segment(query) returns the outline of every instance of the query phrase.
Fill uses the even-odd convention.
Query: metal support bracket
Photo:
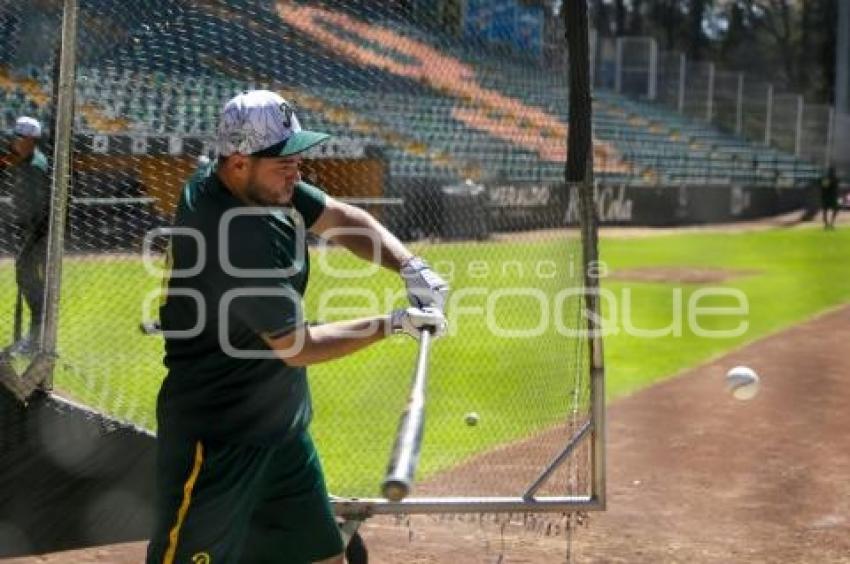
[[[587,421],[571,438],[566,446],[541,473],[529,487],[525,492],[522,497],[527,500],[533,500],[536,493],[562,464],[568,460],[573,451],[581,442],[585,438],[592,427],[591,421]]]

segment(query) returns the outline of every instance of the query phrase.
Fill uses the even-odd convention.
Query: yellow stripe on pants
[[[203,462],[203,448],[202,444],[199,440],[196,444],[194,462],[192,470],[183,488],[183,497],[181,505],[179,509],[176,522],[169,533],[169,544],[164,559],[163,564],[173,564],[177,547],[179,534],[190,505],[192,493]]]

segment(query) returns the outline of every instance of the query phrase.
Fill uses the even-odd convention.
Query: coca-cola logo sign
[[[633,221],[633,200],[627,196],[625,184],[618,186],[606,186],[598,187],[594,197],[599,223],[628,222]],[[572,187],[569,192],[568,204],[565,213],[565,223],[570,224],[578,223],[580,218],[579,195],[578,188]]]

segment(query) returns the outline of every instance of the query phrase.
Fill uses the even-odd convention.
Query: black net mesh
[[[293,104],[304,127],[333,134],[333,140],[309,153],[301,174],[333,196],[369,210],[448,279],[454,291],[447,310],[451,335],[436,343],[432,354],[424,443],[420,471],[424,492],[459,495],[518,495],[588,417],[589,392],[580,314],[581,250],[579,232],[564,225],[568,201],[563,183],[567,132],[567,88],[559,17],[541,5],[517,3],[510,14],[489,9],[487,2],[469,2],[463,14],[459,3],[334,1],[291,2],[264,0],[79,0],[71,188],[59,311],[56,390],[113,417],[155,430],[155,398],[163,377],[161,337],[140,333],[139,323],[153,320],[160,279],[146,270],[140,255],[146,232],[169,224],[182,186],[202,157],[214,157],[218,115],[227,99],[242,91],[259,88],[276,91]],[[315,412],[313,429],[333,493],[354,497],[377,493],[407,393],[415,354],[413,341],[396,337],[349,358],[309,369]],[[58,2],[0,3],[0,23],[4,28],[0,73],[4,131],[8,133],[19,114],[33,115],[51,124],[56,44],[62,19]],[[305,305],[310,319],[321,321],[385,312],[406,302],[402,283],[393,273],[370,271],[348,253],[318,241],[311,248],[313,268]],[[554,482],[553,493],[586,494],[589,462],[585,453]],[[610,143],[598,141],[593,151],[598,175],[610,178],[633,172]],[[6,313],[15,302],[10,237],[3,232],[1,309]],[[153,263],[162,263],[162,238],[152,244]],[[479,425],[466,425],[465,415],[476,412]]]
[[[45,284],[47,237],[49,229],[50,193],[56,100],[53,77],[58,71],[59,40],[62,10],[53,2],[39,1],[27,4],[7,2],[0,4],[0,158],[0,312],[4,325],[0,331],[3,355],[8,351],[23,354],[9,360],[16,370],[23,371],[29,365],[43,325],[45,310]],[[14,134],[16,122],[22,117],[30,118],[39,124],[39,129],[28,132],[41,134],[37,141],[19,139]]]

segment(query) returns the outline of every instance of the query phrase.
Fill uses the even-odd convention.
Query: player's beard
[[[250,173],[245,191],[245,198],[252,204],[256,206],[268,206],[273,207],[290,205],[295,183],[280,190],[277,190],[261,183],[257,177],[254,168]]]

